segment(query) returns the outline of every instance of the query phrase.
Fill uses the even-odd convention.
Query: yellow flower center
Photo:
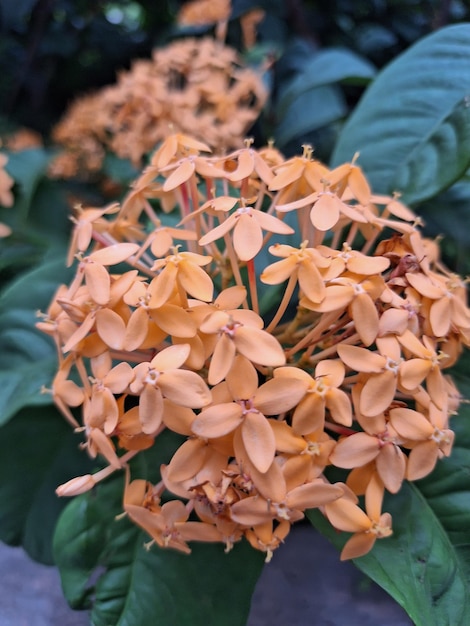
[[[319,443],[318,442],[314,442],[308,441],[307,446],[303,452],[305,454],[307,454],[313,457],[314,456],[320,456],[321,452],[321,447]]]
[[[404,359],[399,359],[398,361],[390,358],[391,357],[387,357],[387,361],[385,365],[385,370],[391,371],[392,372],[396,375],[398,373],[399,367],[403,360]]]
[[[152,369],[149,369],[149,370],[146,377],[145,376],[144,382],[147,384],[153,385],[155,386],[160,376],[160,372],[156,370]]]
[[[388,526],[383,526],[378,522],[374,522],[371,527],[367,532],[374,534],[379,538],[381,538],[389,536],[392,534],[392,529]]]
[[[437,428],[436,427],[433,433],[430,437],[430,440],[434,441],[439,447],[443,444],[447,444],[446,445],[451,443],[451,441],[447,433]]]

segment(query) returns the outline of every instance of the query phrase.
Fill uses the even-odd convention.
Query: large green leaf
[[[470,613],[470,409],[463,408],[451,424],[456,433],[456,441],[451,457],[439,462],[434,472],[427,478],[414,484],[404,484],[399,494],[387,496],[383,509],[392,513],[394,534],[390,538],[378,540],[371,553],[354,561],[357,566],[394,597],[406,610],[417,626],[467,626]],[[313,524],[340,549],[348,537],[333,530],[318,511],[312,511],[307,515]],[[470,393],[470,385],[467,381],[466,386],[462,391]]]
[[[92,608],[91,619],[94,626],[153,626],[157,624],[177,624],[181,626],[243,626],[246,622],[252,593],[263,564],[263,555],[255,551],[246,544],[237,544],[229,554],[225,554],[223,544],[193,544],[191,556],[153,546],[149,551],[143,545],[150,539],[126,518],[115,519],[122,510],[123,481],[121,476],[98,486],[93,492],[75,498],[66,508],[59,521],[54,540],[54,552],[61,574],[64,593],[73,608]],[[139,455],[137,466],[133,464],[132,474],[155,480],[156,470],[161,462],[168,461],[175,447],[175,438],[166,432],[154,448]]]
[[[14,419],[0,428],[0,500],[2,504],[0,510],[0,540],[12,545],[22,545],[32,559],[48,564],[52,563],[52,538],[58,516],[66,503],[55,495],[55,488],[72,477],[89,471],[90,463],[86,454],[78,448],[82,438],[74,432],[54,407],[26,408],[17,414]]]
[[[337,121],[345,116],[347,112],[346,102],[340,89],[335,85],[323,85],[311,89],[299,95],[299,97],[292,101],[280,118],[280,121],[275,131],[275,138],[277,143],[283,146],[293,139],[298,139],[301,144],[303,138],[313,131]]]
[[[375,67],[366,59],[347,49],[335,48],[328,48],[317,52],[308,60],[294,79],[285,86],[276,109],[278,116],[282,118],[291,104],[303,94],[315,88],[340,82],[359,84],[367,84],[376,74]],[[311,116],[315,118],[315,111],[311,111]]]
[[[26,219],[32,204],[32,199],[39,183],[44,176],[50,156],[43,148],[36,148],[8,154],[8,161],[6,169],[16,182],[15,193],[15,204],[11,212],[13,220],[13,224],[17,225]]]
[[[447,266],[464,276],[470,274],[470,230],[468,226],[470,219],[470,179],[464,178],[459,181],[443,192],[425,202],[420,206],[419,211],[425,222],[425,233],[430,237],[441,236],[440,246],[443,258]]]
[[[56,353],[52,341],[35,327],[37,310],[46,310],[57,285],[70,274],[61,260],[48,262],[41,266],[20,276],[6,288],[0,296],[0,424],[4,423],[24,406],[46,404],[51,403],[51,397],[40,393],[42,387],[50,384],[56,368]]]
[[[449,186],[463,174],[470,164],[470,109],[468,97],[470,86],[470,24],[460,24],[441,29],[421,40],[398,57],[381,72],[366,92],[345,126],[332,156],[333,166],[351,160],[356,152],[360,153],[359,162],[369,178],[375,191],[385,193],[401,191],[407,203],[415,203],[431,197]]]

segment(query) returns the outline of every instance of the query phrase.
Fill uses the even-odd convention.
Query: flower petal
[[[405,477],[406,469],[406,457],[399,447],[389,443],[382,448],[376,459],[376,465],[378,473],[386,489],[391,493],[397,493],[401,487],[403,481]]]
[[[209,384],[215,385],[222,381],[227,375],[234,361],[236,350],[234,342],[225,332],[219,339],[215,347],[209,366],[208,379]]]
[[[326,516],[330,522],[336,529],[348,532],[353,532],[369,530],[372,526],[372,522],[363,510],[347,498],[343,497],[331,503],[325,505]]]
[[[371,345],[375,340],[378,334],[379,326],[379,317],[377,309],[371,297],[366,293],[361,293],[354,298],[350,305],[350,312],[355,324],[356,329],[361,339],[365,346]]]
[[[379,443],[376,437],[371,436],[365,433],[359,432],[340,440],[330,456],[330,460],[335,466],[348,469],[364,465],[375,458],[378,454],[380,450]]]
[[[237,355],[234,360],[231,368],[226,377],[226,381],[231,395],[234,400],[249,400],[254,396],[258,388],[258,373],[256,369],[248,359],[241,355]]]
[[[185,182],[193,175],[195,168],[195,162],[191,159],[186,159],[174,170],[166,180],[163,186],[163,191],[166,192],[170,191],[176,188],[180,185]]]
[[[146,385],[140,395],[139,404],[139,416],[142,426],[142,431],[147,434],[152,434],[157,431],[162,421],[163,411],[163,398],[160,390],[150,385]]]
[[[160,351],[151,361],[151,366],[156,370],[161,372],[163,371],[177,369],[183,365],[189,355],[190,349],[189,344],[185,343],[171,346]]]
[[[114,265],[123,262],[138,251],[140,246],[138,244],[130,243],[118,243],[105,247],[90,254],[87,258],[96,263],[102,265]]]
[[[408,480],[413,481],[423,478],[431,473],[437,463],[438,457],[438,449],[434,441],[427,441],[419,444],[411,450],[408,459],[406,476]]]
[[[295,488],[288,493],[286,499],[286,504],[291,508],[302,510],[309,508],[315,508],[321,506],[338,499],[343,495],[343,490],[339,487],[328,483],[318,478],[312,482]]]
[[[292,426],[295,432],[302,435],[308,434],[323,428],[325,420],[325,398],[318,394],[313,393],[306,396],[299,403],[294,412],[292,420]]]
[[[194,372],[177,369],[163,372],[159,377],[158,384],[164,396],[176,404],[190,408],[200,408],[210,403],[211,399],[211,394],[209,389],[200,375]]]
[[[233,245],[237,255],[241,261],[248,261],[252,259],[257,255],[261,248],[263,243],[263,236],[261,227],[255,218],[250,214],[242,212],[239,216],[233,232]]]
[[[390,420],[393,427],[402,438],[414,441],[420,441],[429,438],[434,433],[434,428],[430,422],[420,413],[411,409],[405,408],[395,408],[390,411]]]
[[[368,553],[373,547],[378,536],[372,533],[360,532],[353,535],[345,544],[340,555],[340,560],[342,561],[361,557]]]
[[[323,193],[320,193],[318,200],[313,205],[310,212],[310,219],[314,227],[321,231],[328,231],[336,225],[340,217],[340,208],[342,204],[341,200],[334,194],[330,192]]]
[[[123,348],[126,331],[126,327],[124,321],[116,312],[109,309],[101,309],[96,312],[96,326],[98,334],[105,344],[114,350],[119,350]]]
[[[193,477],[202,467],[206,459],[207,445],[202,439],[196,438],[191,438],[182,444],[176,451],[167,467],[168,476],[171,481],[180,482]]]
[[[265,415],[277,415],[285,412],[291,409],[304,397],[306,390],[304,381],[293,378],[280,378],[272,379],[263,384],[257,391],[254,397],[254,406]]]
[[[261,413],[257,412],[251,412],[246,415],[241,428],[243,442],[247,453],[252,463],[261,473],[265,473],[271,465],[274,459],[276,448],[274,435],[269,423]]]
[[[360,413],[368,417],[373,417],[387,410],[395,397],[397,380],[397,376],[392,371],[387,370],[377,374],[371,374],[366,381],[360,395]]]
[[[193,297],[203,301],[208,302],[212,300],[214,287],[212,280],[208,273],[196,264],[184,261],[179,264],[179,269],[177,279],[185,291]]]
[[[85,281],[91,297],[97,304],[102,305],[107,304],[110,298],[110,277],[105,267],[96,263],[86,263],[84,269]]]
[[[284,365],[286,360],[284,351],[278,341],[271,335],[265,331],[252,327],[244,326],[237,329],[233,340],[238,351],[254,363],[275,367]]]
[[[192,431],[197,435],[201,437],[214,438],[221,437],[234,430],[243,422],[243,412],[241,406],[232,402],[213,405],[202,411],[193,422],[191,426]]]

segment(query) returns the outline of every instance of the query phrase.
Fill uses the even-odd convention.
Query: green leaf
[[[432,196],[448,187],[463,175],[470,163],[470,109],[468,97],[470,86],[470,69],[468,59],[470,43],[470,24],[460,24],[441,29],[424,38],[407,50],[386,67],[367,90],[343,129],[332,157],[333,166],[351,160],[356,152],[360,153],[359,162],[377,193],[402,192],[405,202],[416,203]]]
[[[50,406],[45,408],[25,409],[16,415],[14,419],[0,428],[0,500],[2,504],[0,511],[0,540],[12,545],[22,545],[31,558],[46,564],[52,564],[52,539],[57,519],[66,503],[55,495],[55,488],[75,475],[89,472],[90,464],[86,454],[78,449],[81,437],[76,434],[54,407]]]
[[[470,231],[468,227],[470,219],[470,181],[462,179],[443,192],[423,203],[419,208],[419,213],[424,219],[426,235],[431,237],[442,236],[440,243],[441,252],[446,265],[464,276],[470,274]]]
[[[132,163],[129,159],[121,158],[116,155],[111,153],[107,153],[104,159],[102,169],[103,173],[116,182],[127,185],[134,181],[140,172]]]
[[[6,169],[13,178],[18,186],[18,191],[15,190],[15,195],[16,201],[14,206],[11,210],[15,217],[15,223],[18,224],[24,221],[27,217],[32,205],[32,200],[37,187],[40,181],[44,176],[50,156],[43,148],[35,148],[17,152],[9,153]]]
[[[3,391],[0,395],[0,424],[4,423],[24,406],[50,404],[52,397],[40,393],[41,387],[50,384],[56,369],[56,353],[53,342],[45,335],[35,328],[37,310],[47,310],[51,298],[61,281],[70,273],[61,260],[48,262],[38,268],[22,275],[8,286],[0,296],[0,387]]]
[[[358,568],[386,590],[407,612],[417,626],[439,626],[446,624],[466,626],[470,608],[470,603],[468,595],[468,572],[461,551],[453,546],[449,537],[430,505],[415,486],[406,484],[399,493],[385,500],[384,509],[392,514],[394,534],[390,538],[378,540],[370,553],[354,561]],[[308,516],[314,526],[329,538],[339,550],[346,543],[343,534],[339,535],[317,511],[310,511]],[[467,490],[467,501],[470,495]]]
[[[122,511],[123,482],[121,478],[114,478],[96,487],[93,492],[77,497],[67,506],[58,524],[54,541],[54,552],[61,574],[64,591],[68,601],[75,608],[87,608],[92,604],[91,620],[94,626],[152,626],[156,624],[177,624],[181,626],[244,626],[249,611],[251,595],[263,565],[263,555],[255,551],[245,543],[238,544],[226,555],[222,544],[192,544],[192,554],[188,556],[171,550],[164,550],[154,546],[148,551],[143,544],[150,539],[126,518],[115,519]],[[150,478],[161,462],[169,459],[175,447],[175,437],[171,442],[162,435],[155,448],[140,454],[137,462],[145,461],[138,476]],[[136,476],[135,465],[131,475]]]
[[[347,112],[347,106],[341,91],[334,85],[322,85],[299,95],[297,99],[293,100],[283,115],[279,116],[281,120],[275,131],[276,142],[282,146],[294,139],[298,139],[299,144],[308,133],[332,123],[344,117]]]
[[[347,49],[335,48],[328,48],[318,52],[303,66],[302,70],[284,89],[276,111],[279,117],[283,116],[291,104],[303,94],[315,88],[340,82],[365,85],[372,80],[376,73],[375,67],[367,60]]]
[[[456,433],[456,442],[450,457],[440,461],[432,474],[427,478],[414,484],[405,483],[398,494],[387,496],[382,510],[392,513],[394,534],[390,538],[378,540],[370,554],[354,560],[356,565],[395,598],[408,613],[417,626],[440,626],[447,624],[454,626],[466,626],[470,612],[470,417],[470,409],[463,408],[450,424]],[[336,532],[318,511],[309,511],[308,516],[312,523],[340,549],[350,535]],[[466,396],[470,390],[470,385],[467,378],[465,389],[460,385]]]

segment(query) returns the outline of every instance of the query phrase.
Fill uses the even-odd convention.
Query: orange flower
[[[353,370],[364,373],[364,384],[361,389],[358,409],[361,414],[368,417],[373,417],[387,410],[395,397],[398,385],[402,384],[406,386],[402,379],[408,380],[404,371],[405,363],[400,354],[400,346],[394,338],[386,343],[386,352],[379,348],[379,352],[372,351],[364,348],[342,344],[337,347],[338,354],[343,362]]]
[[[308,242],[304,241],[298,249],[286,244],[276,244],[268,249],[273,256],[284,257],[284,260],[271,264],[264,269],[260,277],[261,281],[267,284],[278,284],[294,276],[294,281],[290,289],[291,295],[297,281],[304,295],[311,301],[317,303],[321,302],[325,296],[325,286],[322,271],[330,267],[330,261],[319,253],[317,248],[307,248]]]
[[[188,522],[189,513],[184,504],[180,501],[173,500],[164,504],[156,510],[152,511],[144,506],[135,504],[124,504],[124,510],[133,521],[140,526],[152,537],[152,541],[162,548],[173,548],[188,554],[192,552],[186,542],[190,540],[209,542],[222,541],[221,535],[214,526],[201,522]]]
[[[142,425],[142,432],[149,434],[154,433],[160,426],[163,416],[163,397],[168,398],[177,405],[190,408],[200,408],[210,403],[211,396],[210,391],[200,376],[193,372],[180,369],[188,357],[190,349],[188,343],[162,349],[150,362],[139,363],[134,369],[134,379],[129,386],[131,392],[139,395],[139,413]]]
[[[304,435],[324,428],[325,412],[327,408],[335,422],[347,426],[352,425],[352,414],[351,403],[347,394],[339,388],[343,382],[345,371],[343,363],[338,360],[325,360],[318,363],[313,377],[303,370],[297,367],[278,367],[274,372],[274,380],[288,379],[301,381],[304,385],[304,396],[296,406],[292,419],[292,427],[296,433]]]
[[[345,544],[341,553],[341,560],[357,558],[366,554],[370,551],[378,538],[388,537],[392,534],[391,523],[391,517],[389,513],[381,513],[383,494],[383,486],[380,480],[376,475],[370,482],[365,494],[366,512],[362,511],[356,504],[357,499],[351,491],[344,485],[344,496],[325,505],[325,512],[328,519],[336,529],[355,533]]]
[[[339,440],[330,457],[331,463],[337,467],[348,469],[363,467],[374,461],[374,468],[387,490],[394,494],[398,492],[405,477],[407,459],[400,447],[403,443],[403,438],[399,437],[396,431],[385,419],[383,415],[372,419],[368,418],[360,421],[366,432],[357,432]]]
[[[348,275],[331,280],[325,289],[325,296],[320,303],[313,302],[306,297],[301,298],[300,302],[301,306],[314,311],[321,312],[338,311],[346,307],[355,324],[356,330],[365,346],[371,345],[376,339],[379,329],[379,315],[374,301],[380,297],[385,287],[385,283],[382,277],[376,275],[369,278],[363,278]]]
[[[260,250],[263,244],[263,230],[273,233],[282,234],[291,234],[294,232],[292,228],[277,218],[264,212],[248,206],[244,206],[242,200],[242,206],[218,226],[211,230],[199,240],[199,245],[204,246],[224,236],[233,228],[233,245],[238,257],[241,261],[248,261],[254,258]]]
[[[279,521],[285,520],[290,522],[298,521],[304,517],[303,513],[304,509],[316,508],[332,502],[341,497],[342,493],[341,487],[329,483],[321,479],[315,479],[309,483],[298,486],[288,492],[284,500],[280,502],[269,501],[258,495],[248,497],[232,505],[231,510],[232,519],[243,525],[255,527],[262,524],[268,523],[275,519]]]
[[[270,425],[264,416],[280,413],[291,409],[304,393],[304,384],[297,380],[271,380],[258,387],[258,375],[256,370],[247,358],[240,355],[234,358],[234,362],[226,378],[226,383],[221,383],[226,394],[226,402],[220,401],[202,410],[192,425],[193,432],[201,437],[213,438],[225,435],[240,427],[243,441],[250,459],[258,471],[263,473],[267,471],[274,460],[275,452],[275,439]]]
[[[406,441],[404,446],[412,448],[408,459],[407,480],[417,480],[429,474],[433,469],[438,459],[450,455],[454,438],[454,434],[452,430],[442,427],[442,423],[434,426],[425,416],[418,412],[407,408],[395,408],[390,411],[390,421],[394,428]],[[433,413],[439,415],[439,411]]]
[[[166,303],[172,295],[175,287],[185,303],[187,293],[203,301],[211,301],[213,292],[213,284],[210,277],[201,267],[211,262],[211,257],[201,255],[189,252],[179,252],[176,248],[173,254],[168,256],[164,259],[156,261],[153,266],[153,271],[161,270],[157,277],[152,280],[149,289],[151,296],[150,306],[155,309]]]
[[[224,378],[232,366],[236,357],[237,352],[253,362],[261,365],[276,367],[285,363],[285,354],[280,344],[271,334],[262,330],[263,322],[261,318],[252,311],[240,310],[217,311],[207,316],[205,320],[201,323],[199,329],[206,334],[217,334],[218,339],[214,347],[209,369],[208,380],[210,384],[216,384]]]

